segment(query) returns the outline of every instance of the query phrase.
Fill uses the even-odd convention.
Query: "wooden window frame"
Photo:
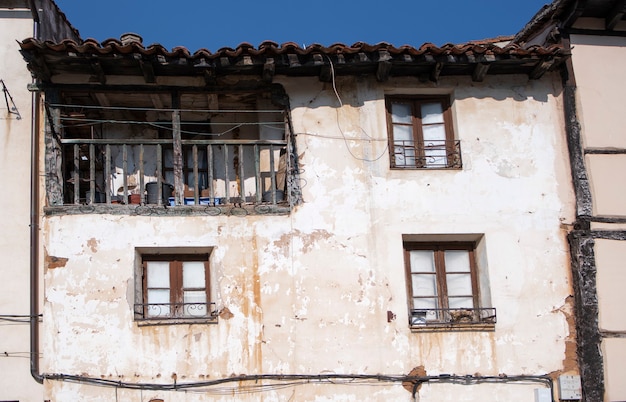
[[[211,299],[210,266],[209,261],[209,253],[193,254],[141,254],[141,304],[135,306],[135,314],[136,320],[151,324],[197,323],[208,322],[217,322],[217,317]],[[166,315],[150,315],[148,311],[149,306],[148,299],[148,291],[155,288],[148,288],[148,262],[169,262],[169,288],[162,288],[169,290],[170,313]],[[198,316],[185,314],[184,291],[204,291],[206,295],[206,315]],[[204,268],[204,283],[192,288],[185,288],[183,284],[183,263],[192,261],[203,262]]]
[[[385,97],[388,139],[388,145],[390,153],[390,167],[393,169],[426,169],[441,168],[445,169],[462,168],[459,142],[454,140],[455,138],[452,120],[451,104],[449,95],[422,95],[418,96],[398,95],[394,95]],[[440,103],[442,108],[445,133],[445,148],[447,157],[445,166],[431,166],[426,162],[425,145],[420,105],[428,103]],[[395,150],[396,146],[394,139],[394,125],[408,125],[410,124],[396,123],[392,122],[392,114],[391,110],[394,103],[401,103],[411,105],[411,120],[412,134],[416,152],[415,159],[415,164],[407,165],[398,165],[396,162]]]
[[[492,329],[495,323],[495,309],[481,306],[481,297],[479,283],[479,274],[476,259],[476,252],[477,244],[473,242],[416,242],[407,241],[403,243],[409,317],[409,323],[412,329],[428,328],[473,329]],[[447,275],[456,274],[446,272],[445,259],[445,251],[462,250],[468,251],[469,265],[469,273],[471,280],[472,294],[463,297],[471,297],[473,306],[470,308],[450,309],[449,298],[447,286]],[[414,321],[413,311],[418,309],[414,307],[414,301],[420,298],[436,299],[438,304],[437,309],[441,309],[436,320],[417,324]],[[435,275],[437,295],[415,296],[413,288],[413,275],[427,275]],[[432,251],[435,272],[412,270],[410,252],[415,250],[421,250]],[[467,314],[466,319],[455,320],[454,314],[460,313]],[[468,275],[467,271],[458,274]]]

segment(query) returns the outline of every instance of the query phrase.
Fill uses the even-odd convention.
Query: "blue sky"
[[[358,1],[340,0],[237,0],[100,0],[55,0],[84,38],[93,38],[100,41],[110,38],[118,38],[124,32],[135,32],[143,37],[145,46],[158,43],[169,49],[183,45],[193,52],[203,47],[213,52],[225,47],[234,47],[245,41],[256,47],[266,39],[280,43],[295,42],[302,46],[317,43],[328,46],[337,42],[349,45],[358,42],[374,43],[385,42],[398,46],[406,44],[418,47],[427,41],[439,46],[448,43],[459,43],[517,33],[548,0],[362,0]]]

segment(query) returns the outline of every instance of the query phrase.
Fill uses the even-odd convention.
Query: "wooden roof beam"
[[[164,109],[164,106],[159,94],[157,93],[151,93],[150,96],[153,106],[157,109]]]
[[[491,64],[485,63],[477,63],[474,68],[473,72],[472,73],[472,80],[476,82],[482,82],[484,79],[489,69],[490,65]]]
[[[51,79],[52,74],[44,58],[42,57],[37,57],[37,58],[34,62],[35,65],[39,68],[41,73],[40,78],[41,80],[45,82],[49,82]]]
[[[213,68],[208,68],[204,70],[203,75],[206,87],[207,86],[212,86],[217,85],[217,81],[215,69]]]
[[[90,76],[90,81],[95,82],[93,81],[98,82],[103,85],[106,84],[106,77],[103,69],[99,61],[99,60],[94,58],[90,62],[91,69],[93,73],[91,77]]]
[[[143,60],[139,60],[139,64],[144,77],[145,82],[148,83],[156,83],[156,80],[153,67],[151,63]]]
[[[615,27],[622,19],[626,11],[626,0],[617,0],[608,14],[605,20],[605,26],[607,30],[612,31]]]
[[[207,94],[207,101],[208,109],[216,111],[219,110],[218,97],[219,96],[215,93],[210,93],[212,94]]]
[[[265,62],[263,66],[262,78],[264,82],[271,83],[272,83],[274,75],[275,75],[275,63],[273,58],[268,58]]]
[[[379,61],[376,73],[376,77],[379,82],[384,82],[388,80],[392,67],[392,63],[388,61]]]
[[[322,82],[331,82],[333,77],[333,73],[330,65],[324,65],[320,67],[319,80]]]
[[[104,93],[100,92],[93,92],[92,94],[96,99],[99,105],[103,107],[110,107],[110,103],[108,99]]]
[[[434,82],[437,82],[444,65],[442,62],[436,62],[430,72],[430,80]]]
[[[547,72],[554,63],[554,60],[543,61],[543,60],[537,63],[533,69],[529,74],[529,78],[534,79],[538,79],[542,77],[545,72]]]
[[[392,64],[391,62],[392,58],[389,52],[384,49],[378,50],[378,63],[376,75],[378,82],[384,82],[388,80],[392,68]]]

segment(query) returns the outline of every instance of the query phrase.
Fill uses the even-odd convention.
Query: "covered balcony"
[[[62,101],[47,103],[46,157],[48,214],[103,213],[136,214],[228,214],[288,213],[293,205],[299,202],[297,159],[294,150],[286,101],[269,91],[220,93],[202,93],[114,92],[68,91],[60,94]]]

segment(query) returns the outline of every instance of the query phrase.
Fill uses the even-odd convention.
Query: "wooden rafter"
[[[93,73],[91,79],[90,77],[90,81],[94,81],[98,82],[103,85],[106,84],[106,77],[103,69],[99,60],[95,58],[90,61],[91,68]]]
[[[617,0],[608,14],[605,21],[605,26],[607,30],[613,30],[617,24],[621,21],[626,13],[626,0]]]
[[[266,83],[271,83],[275,74],[275,66],[274,59],[272,58],[268,58],[265,62],[263,68],[262,77],[263,81],[268,82]]]
[[[436,62],[430,72],[430,80],[434,82],[437,82],[441,72],[443,68],[443,63],[441,62]]]
[[[139,60],[139,65],[140,67],[146,83],[156,83],[156,80],[153,67],[151,63],[143,60]]]
[[[477,63],[474,68],[472,75],[472,80],[476,82],[482,82],[484,79],[489,69],[490,65],[491,64],[485,63]]]
[[[546,72],[547,72],[554,62],[554,60],[550,60],[546,61],[540,61],[533,69],[528,76],[532,79],[539,79]]]

